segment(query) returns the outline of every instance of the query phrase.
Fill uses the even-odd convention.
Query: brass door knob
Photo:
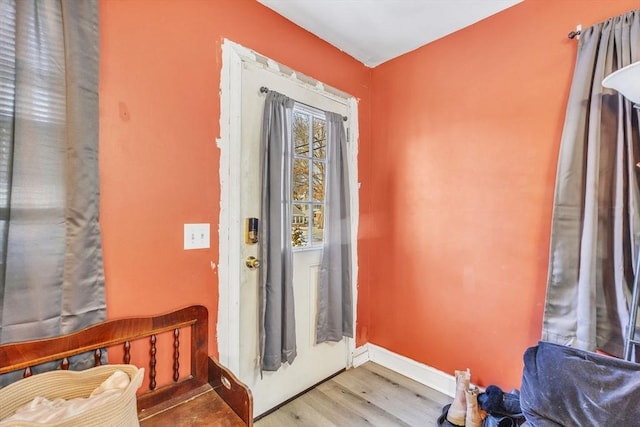
[[[260,262],[257,258],[253,256],[248,256],[245,262],[245,263],[248,268],[252,270],[259,268],[260,264]]]

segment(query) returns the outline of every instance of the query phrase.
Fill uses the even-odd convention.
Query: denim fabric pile
[[[520,395],[518,389],[505,394],[498,386],[490,385],[485,391],[478,396],[478,402],[482,410],[487,411],[487,416],[483,422],[483,427],[513,427],[518,426],[524,422],[525,418],[522,412],[520,402]]]
[[[521,409],[520,400],[520,394],[517,389],[507,393],[503,392],[500,388],[494,385],[489,385],[486,390],[478,395],[477,399],[480,409],[486,413],[486,417],[482,420],[482,427],[516,427],[521,425],[526,421]],[[442,427],[463,427],[452,423],[447,420],[447,414],[451,405],[449,404],[442,409],[442,414],[437,421],[437,426]]]

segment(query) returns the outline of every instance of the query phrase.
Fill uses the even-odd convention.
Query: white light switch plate
[[[210,224],[206,223],[202,223],[200,224],[184,224],[184,250],[210,248]]]

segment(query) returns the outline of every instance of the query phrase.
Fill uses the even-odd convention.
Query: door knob
[[[260,262],[257,258],[253,256],[248,256],[245,262],[245,263],[248,268],[252,270],[259,268],[260,264]]]

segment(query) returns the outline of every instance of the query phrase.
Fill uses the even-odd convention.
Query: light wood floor
[[[325,382],[256,422],[255,427],[271,427],[302,426],[307,427],[324,426],[354,427],[359,426],[435,426],[444,404],[451,403],[452,398],[372,362],[368,362],[357,368],[348,370]]]

